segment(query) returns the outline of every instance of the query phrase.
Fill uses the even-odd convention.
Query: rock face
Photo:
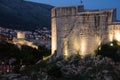
[[[94,50],[102,43],[106,43],[107,42],[115,39],[118,40],[118,37],[115,35],[120,35],[120,22],[114,22],[116,19],[116,10],[114,9],[96,10],[86,10],[85,11],[84,6],[74,6],[70,7],[66,7],[54,8],[52,10],[52,53],[56,52],[57,50],[57,55],[63,55],[68,56],[74,54],[79,54],[85,56],[83,55],[90,54],[94,54]],[[116,29],[115,27],[117,27],[117,29]],[[117,32],[115,31],[117,30]],[[112,32],[113,31],[115,32]]]
[[[49,5],[44,4],[31,2],[22,0],[0,0],[0,26],[2,27],[6,27],[15,29],[28,30],[33,30],[37,28],[38,27],[49,27],[50,29],[51,23],[51,9],[54,7]]]

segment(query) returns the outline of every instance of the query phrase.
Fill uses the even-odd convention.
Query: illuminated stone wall
[[[114,23],[110,25],[109,24],[108,31],[108,35],[109,41],[111,41],[115,40],[120,41],[120,22],[118,23]]]
[[[115,9],[101,10],[84,10],[84,6],[73,6],[71,7],[64,7],[56,8],[52,9],[52,55],[55,52],[57,52],[57,56],[62,55],[68,56],[74,54],[79,54],[85,56],[87,54],[94,54],[94,51],[97,47],[99,45],[102,43],[108,42],[109,40],[109,35],[108,37],[109,31],[109,30],[108,26],[112,26],[113,25],[107,25],[110,24],[115,20]]]
[[[57,48],[57,39],[56,35],[57,37],[56,32],[56,18],[52,18],[52,22],[51,20],[52,24],[51,22],[52,26],[52,43],[51,41],[52,45],[52,54],[54,54]],[[56,16],[55,15],[54,9],[52,9],[52,17]],[[53,47],[53,45],[54,45],[54,46]]]
[[[17,45],[17,46],[21,48],[22,45],[26,45],[31,47],[34,48],[38,49],[38,46],[35,45],[31,42],[26,40],[25,37],[25,32],[21,31],[18,31],[17,34],[17,38],[15,38],[13,39],[13,43]]]

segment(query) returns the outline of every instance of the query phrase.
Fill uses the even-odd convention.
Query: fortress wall
[[[94,11],[88,11],[84,10],[83,6],[79,7],[78,6],[74,6],[72,7],[66,7],[58,8],[54,8],[52,12],[52,51],[55,52],[53,51],[57,50],[57,56],[63,55],[68,56],[74,54],[79,54],[83,56],[85,56],[87,54],[94,54],[94,50],[102,43],[104,43],[108,41],[108,24],[112,22],[113,20],[114,9],[106,10],[98,11],[100,10]]]
[[[120,41],[120,23],[118,24],[112,24],[108,26],[108,37],[109,41],[111,41],[115,40]]]
[[[54,54],[57,49],[57,37],[56,24],[56,18],[52,18],[52,43],[51,41],[52,47],[51,45],[52,51],[51,49],[52,52],[52,56]]]
[[[73,20],[74,19],[70,19],[72,15],[75,15],[76,13],[76,7],[74,7],[68,8],[65,7],[61,8],[53,8],[52,11],[52,55],[56,50],[60,52],[61,52],[61,48],[58,48],[62,46],[61,45],[62,41],[61,43],[62,39],[61,41],[62,38],[60,37],[64,37],[63,34],[67,35],[67,33],[65,33],[68,29],[69,31],[70,24],[68,24],[69,20]],[[64,16],[68,16],[68,18],[64,18]],[[62,31],[61,33],[59,32]],[[60,46],[57,46],[58,45]]]

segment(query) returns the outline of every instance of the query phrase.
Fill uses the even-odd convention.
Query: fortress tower
[[[116,20],[116,9],[112,9],[98,10],[85,10],[83,5],[79,6],[63,7],[53,8],[52,11],[52,54],[57,53],[57,57],[58,56],[62,55],[69,56],[73,54],[79,54],[83,56],[84,56],[87,54],[94,54],[94,50],[102,43],[107,43],[105,42],[111,41],[115,39],[117,40],[119,39],[120,41],[120,38],[118,38],[120,30],[120,22],[115,22]],[[117,33],[116,31],[117,29]]]
[[[21,32],[23,31],[19,32],[21,31],[17,32],[17,39],[25,39],[25,32]]]

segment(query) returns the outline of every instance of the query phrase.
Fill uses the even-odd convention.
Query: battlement
[[[84,11],[84,6],[72,6],[68,7],[57,7],[52,9],[52,17],[58,17],[67,16],[71,16],[76,15],[77,12],[81,12]]]
[[[52,16],[50,17],[55,18],[60,17],[75,16],[97,16],[95,15],[100,16],[108,17],[108,22],[111,22],[116,20],[116,9],[104,9],[98,10],[100,9],[94,10],[88,10],[84,9],[84,7],[82,4],[81,6],[77,6],[63,7],[57,7],[52,9]]]
[[[94,17],[92,16],[96,17],[100,17],[101,16],[106,17],[107,21],[110,23],[114,21],[116,21],[116,9],[103,9],[101,10],[85,10],[82,12],[77,12],[77,16],[82,16],[86,17],[89,16]]]

